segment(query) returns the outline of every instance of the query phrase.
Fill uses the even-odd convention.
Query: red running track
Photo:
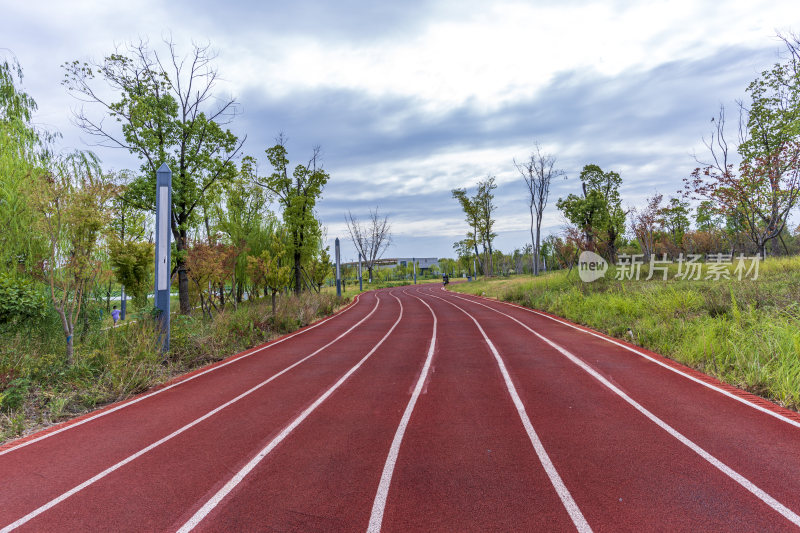
[[[656,355],[545,314],[494,301],[442,291],[440,286],[426,285],[363,293],[351,307],[327,320],[193,374],[170,385],[57,428],[0,448],[0,532],[15,531],[647,531],[787,531],[800,529],[800,417]]]

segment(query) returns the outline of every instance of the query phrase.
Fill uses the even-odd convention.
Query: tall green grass
[[[677,280],[613,280],[614,268],[608,272],[606,278],[590,283],[580,281],[576,272],[554,272],[536,278],[524,277],[468,283],[451,286],[452,290],[493,297],[549,312],[628,341],[627,329],[631,329],[636,343],[719,378],[728,383],[760,395],[795,410],[800,409],[800,257],[772,258],[761,264],[758,279],[681,281]]]
[[[82,413],[107,403],[124,399],[194,368],[221,359],[285,333],[293,331],[331,313],[346,300],[337,301],[335,295],[305,293],[299,296],[285,296],[278,299],[275,314],[271,313],[271,300],[245,302],[236,308],[229,306],[210,321],[199,314],[187,316],[178,315],[172,318],[170,351],[166,358],[160,353],[154,322],[143,315],[122,327],[103,329],[105,324],[97,317],[85,336],[76,335],[75,363],[70,366],[65,363],[63,334],[52,316],[39,323],[0,331],[0,442]]]

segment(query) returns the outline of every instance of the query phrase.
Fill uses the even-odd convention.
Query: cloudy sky
[[[800,13],[795,0],[700,1],[696,0],[590,2],[573,0],[517,2],[460,0],[391,2],[351,0],[215,2],[204,0],[157,2],[0,0],[0,53],[12,52],[24,67],[24,87],[38,102],[37,124],[63,133],[62,149],[93,148],[70,120],[77,102],[60,86],[65,60],[100,60],[117,46],[143,37],[155,45],[170,34],[181,51],[189,52],[192,42],[209,43],[218,51],[219,95],[234,95],[242,113],[230,127],[247,138],[245,153],[258,157],[263,174],[270,172],[264,153],[279,132],[287,134],[290,160],[301,163],[318,144],[331,178],[318,209],[330,236],[345,239],[344,213],[364,216],[376,206],[391,219],[394,239],[389,256],[453,256],[452,244],[468,230],[457,204],[449,195],[453,187],[471,187],[488,173],[497,177],[497,247],[508,252],[527,243],[529,220],[525,186],[511,161],[525,159],[536,141],[555,156],[568,178],[553,185],[543,233],[558,232],[565,222],[554,206],[557,199],[579,189],[579,169],[590,162],[623,175],[622,202],[635,206],[654,191],[672,195],[694,166],[693,153],[702,154],[702,141],[720,104],[733,105],[751,80],[777,60],[781,47],[775,32],[800,31]],[[122,150],[95,149],[108,168],[137,168],[137,160]],[[353,258],[352,247],[343,242],[343,259]]]

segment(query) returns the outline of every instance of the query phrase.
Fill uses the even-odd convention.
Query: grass
[[[576,272],[553,272],[534,278],[524,276],[454,285],[451,290],[474,294],[481,294],[549,312],[625,340],[630,340],[626,329],[632,329],[635,343],[719,378],[723,381],[762,396],[794,410],[800,409],[800,257],[769,259],[761,265],[758,279],[681,281],[677,280],[615,280],[613,266],[603,279],[590,283],[580,281]]]
[[[83,338],[76,333],[75,363],[66,365],[63,334],[54,316],[40,322],[0,331],[0,443],[86,412],[108,403],[125,399],[190,370],[224,358],[275,337],[293,331],[335,311],[338,306],[348,302],[348,298],[337,301],[334,294],[304,293],[298,297],[285,295],[277,300],[276,313],[272,313],[270,299],[244,302],[235,309],[230,305],[211,320],[203,319],[199,312],[189,316],[177,315],[171,319],[171,349],[166,359],[159,353],[153,321],[142,317],[124,327],[106,328],[110,320],[95,313],[88,332]]]

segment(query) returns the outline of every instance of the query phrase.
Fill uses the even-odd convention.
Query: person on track
[[[449,278],[447,274],[445,272],[443,275],[443,286],[446,286],[449,282]]]

